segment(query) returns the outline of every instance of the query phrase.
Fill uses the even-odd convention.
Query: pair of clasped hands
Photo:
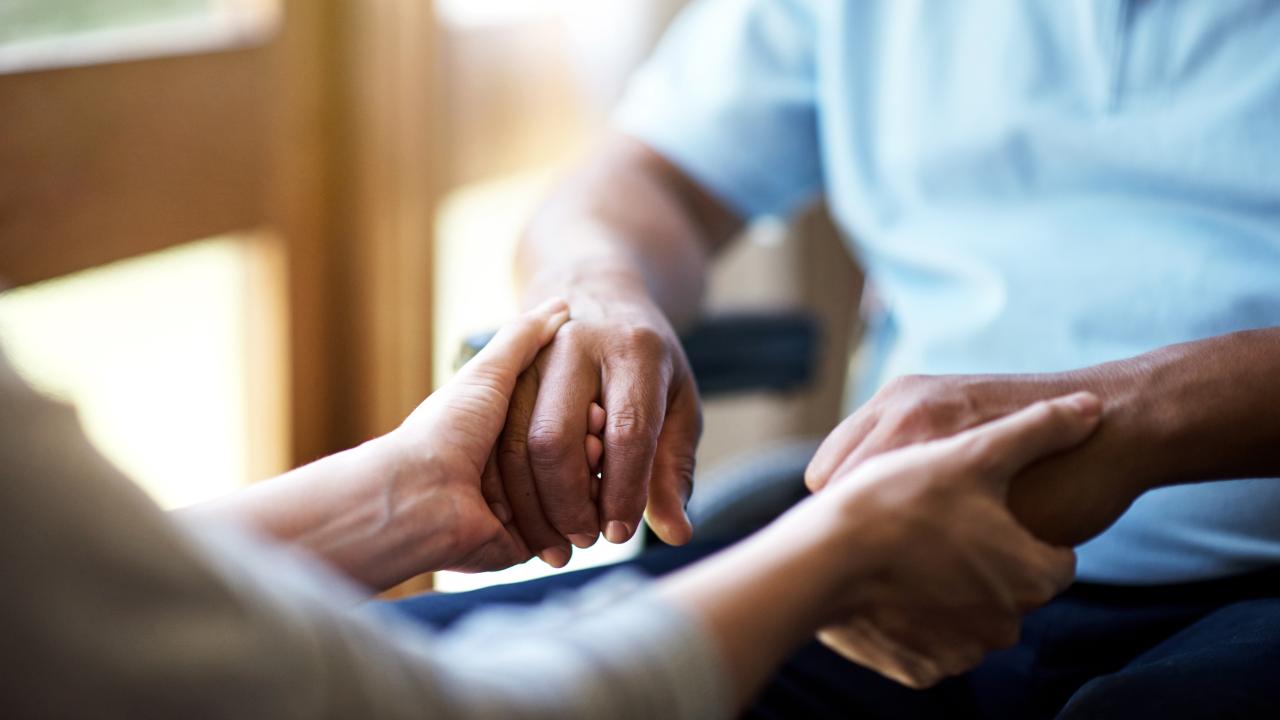
[[[1103,413],[1097,396],[1080,392],[1032,402],[1007,388],[975,402],[973,380],[917,377],[893,383],[829,434],[807,470],[806,483],[816,492],[750,540],[817,588],[806,622],[834,650],[907,685],[921,687],[972,667],[990,650],[1014,643],[1023,613],[1048,601],[1073,581],[1075,561],[1070,545],[1100,531],[1128,505],[1124,499],[1099,500],[1072,478],[1071,450],[1093,435]],[[610,542],[624,542],[635,533],[643,514],[662,539],[676,545],[689,541],[693,531],[683,509],[692,487],[694,450],[702,427],[697,391],[675,333],[659,312],[570,318],[568,304],[555,298],[511,322],[443,388],[429,398],[388,439],[422,462],[434,499],[447,498],[452,530],[434,567],[481,572],[520,563],[536,555],[555,567],[567,563],[573,546],[588,547],[602,534]]]

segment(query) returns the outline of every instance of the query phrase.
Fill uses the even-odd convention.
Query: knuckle
[[[650,423],[645,415],[634,408],[622,408],[610,412],[606,428],[606,437],[610,444],[633,448],[647,441],[652,434]]]
[[[667,347],[665,338],[654,328],[643,325],[630,325],[618,330],[618,340],[620,345],[630,353],[643,357],[658,357],[666,354]]]
[[[563,324],[557,331],[556,335],[552,342],[571,346],[580,344],[592,334],[589,326],[580,321],[571,319]]]
[[[918,388],[924,383],[926,376],[918,374],[908,374],[894,377],[881,389],[881,394],[895,395]]]
[[[552,461],[567,457],[572,450],[572,444],[569,433],[564,423],[558,420],[542,419],[532,423],[527,434],[527,447],[529,455],[533,458],[546,461]]]
[[[940,421],[938,409],[935,404],[925,398],[911,400],[905,403],[897,413],[893,422],[895,429],[900,433],[916,436],[932,436],[936,434],[940,425]]]

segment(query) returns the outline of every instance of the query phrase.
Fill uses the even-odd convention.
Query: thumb
[[[1098,424],[1102,408],[1100,400],[1090,392],[1078,393],[1035,403],[1019,411],[956,435],[945,442],[968,454],[970,462],[992,479],[1004,483],[1024,467],[1049,454],[1077,445],[1090,435]]]
[[[569,319],[569,307],[561,298],[552,298],[504,325],[482,350],[464,365],[445,388],[446,392],[456,392],[459,388],[481,386],[497,392],[504,401],[509,399],[518,376],[530,366],[540,350],[551,340],[557,330]]]
[[[671,545],[683,545],[692,538],[693,529],[685,509],[693,489],[696,449],[701,433],[701,413],[695,390],[690,386],[683,386],[674,396],[658,439],[649,488],[649,495],[645,516],[650,526],[661,540]]]

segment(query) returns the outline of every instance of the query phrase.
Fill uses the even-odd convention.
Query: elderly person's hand
[[[574,547],[589,547],[602,532],[609,542],[623,543],[637,531],[643,512],[660,538],[671,544],[687,543],[693,532],[683,509],[692,488],[695,449],[701,432],[700,405],[692,374],[673,328],[652,303],[632,301],[607,307],[599,301],[582,304],[516,385],[497,457],[502,483],[485,483],[486,495],[492,503],[511,509],[516,527],[529,548],[554,567],[564,566]],[[583,454],[584,437],[603,425],[603,461],[596,489],[596,470]]]
[[[893,380],[828,435],[807,468],[805,480],[811,490],[821,490],[832,478],[845,474],[877,455],[915,443],[944,438],[1015,411],[1031,403],[1081,389],[1102,388],[1108,422],[1082,446],[1044,459],[1023,470],[1011,485],[1009,501],[1017,517],[1041,539],[1059,544],[1077,544],[1102,532],[1123,513],[1142,492],[1144,472],[1135,434],[1144,413],[1144,398],[1134,390],[1130,375],[1141,375],[1141,365],[1130,361],[1105,365],[1069,373],[1005,375],[906,376]]]
[[[530,550],[512,523],[513,518],[505,500],[497,462],[497,442],[504,425],[517,379],[569,318],[568,304],[553,299],[502,328],[499,333],[446,384],[422,403],[386,441],[397,447],[395,454],[403,463],[406,482],[413,483],[415,478],[433,478],[431,492],[413,499],[423,513],[438,516],[445,512],[451,531],[438,537],[447,540],[435,565],[439,568],[473,572],[500,569],[530,559]],[[602,408],[592,404],[583,434],[578,438],[577,453],[586,467],[598,468],[601,452],[599,435],[604,421]]]

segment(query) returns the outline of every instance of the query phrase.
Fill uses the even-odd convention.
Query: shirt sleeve
[[[822,172],[815,100],[815,32],[812,10],[806,0],[700,0],[679,15],[651,58],[635,73],[616,111],[615,122],[622,131],[650,145],[743,216],[787,215],[822,192]]]
[[[440,635],[362,604],[364,594],[316,559],[230,526],[177,524],[91,448],[70,408],[39,396],[17,380],[0,355],[0,583],[0,671],[4,672],[3,706],[16,717],[528,718],[651,717],[673,718],[724,717],[732,710],[718,652],[702,627],[642,588],[618,581],[543,609],[495,611]]]

